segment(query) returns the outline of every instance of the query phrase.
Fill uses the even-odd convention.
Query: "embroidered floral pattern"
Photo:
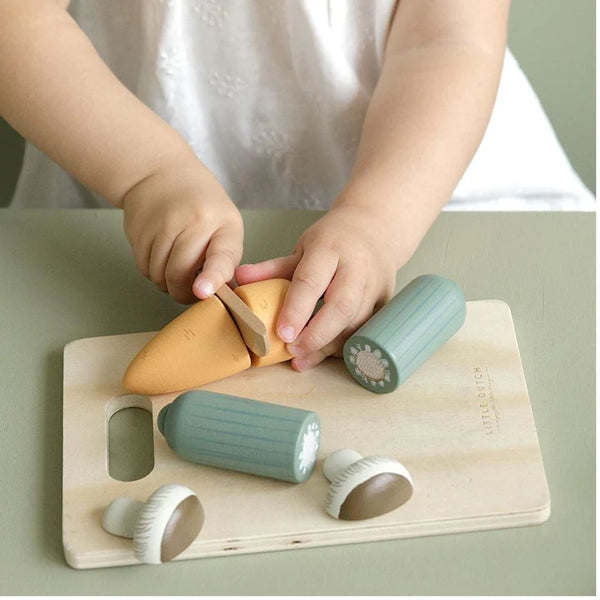
[[[314,190],[309,189],[305,186],[301,186],[301,191],[302,195],[300,198],[301,207],[308,210],[322,209],[323,205],[323,198],[322,194]]]
[[[231,98],[247,85],[240,77],[225,74],[220,74],[214,71],[209,81],[219,95]]]
[[[203,22],[210,26],[221,28],[223,21],[228,15],[227,11],[221,6],[217,0],[196,0],[193,4],[193,11],[199,14],[200,17]]]
[[[275,130],[264,130],[256,133],[252,136],[252,142],[255,150],[258,154],[267,156],[274,159],[278,159],[288,152],[289,146],[288,137],[284,134]]]
[[[168,75],[173,75],[180,72],[185,66],[187,62],[187,51],[182,47],[176,46],[160,52],[158,62],[159,69]]]
[[[370,48],[374,46],[375,40],[374,31],[372,25],[368,25],[363,27],[357,40],[357,49],[360,54],[366,51]]]

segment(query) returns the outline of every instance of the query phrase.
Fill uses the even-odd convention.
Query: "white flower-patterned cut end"
[[[312,471],[316,462],[320,443],[320,432],[319,423],[313,422],[308,427],[303,436],[300,453],[298,457],[299,461],[299,468],[303,475]]]
[[[391,378],[388,360],[383,357],[380,348],[372,349],[369,344],[364,344],[356,343],[350,350],[348,360],[353,367],[356,376],[368,384],[374,387],[378,386],[383,388],[386,383],[391,383]]]

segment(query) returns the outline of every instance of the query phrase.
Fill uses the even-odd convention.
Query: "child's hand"
[[[241,259],[243,242],[243,225],[240,213],[216,179],[199,161],[187,159],[183,164],[170,165],[143,180],[128,192],[123,203],[125,233],[131,245],[136,263],[142,274],[181,303],[191,303],[197,298],[207,298],[224,283],[232,279],[235,268]]]
[[[383,215],[378,215],[376,210],[342,205],[333,209],[305,231],[298,243],[293,254],[256,264],[240,266],[236,271],[236,280],[241,284],[264,279],[279,277],[292,279],[278,320],[277,330],[280,337],[288,343],[288,349],[293,356],[292,365],[299,372],[316,365],[329,355],[340,355],[345,340],[394,294],[397,270],[407,261],[411,254],[398,231],[394,231]],[[324,294],[324,303],[311,320],[316,303]]]

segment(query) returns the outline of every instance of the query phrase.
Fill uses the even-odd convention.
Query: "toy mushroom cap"
[[[413,484],[410,475],[404,466],[396,460],[386,457],[369,457],[354,462],[333,479],[329,491],[325,505],[326,511],[333,517],[346,520],[360,520],[379,516],[397,508],[409,500],[413,492]]]
[[[350,492],[341,506],[338,518],[346,520],[357,520],[375,517],[391,511],[405,503],[412,495],[413,489],[412,485],[404,476],[394,473],[381,473],[360,484]]]
[[[136,557],[143,563],[158,564],[169,561],[179,554],[189,546],[197,536],[204,522],[204,512],[201,504],[194,492],[185,486],[173,484],[168,484],[160,487],[153,493],[140,513],[135,526],[134,535],[134,550]]]

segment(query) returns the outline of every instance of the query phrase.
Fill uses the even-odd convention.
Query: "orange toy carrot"
[[[227,310],[218,298],[211,297],[195,304],[169,323],[144,346],[134,358],[126,370],[122,381],[124,388],[133,393],[152,394],[159,394],[193,388],[215,381],[244,370],[251,365],[249,352],[238,329]]]

